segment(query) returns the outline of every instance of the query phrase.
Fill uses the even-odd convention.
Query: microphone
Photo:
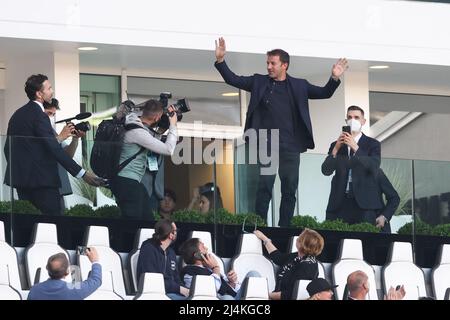
[[[78,120],[80,120],[88,118],[93,114],[90,112],[83,112],[78,114],[74,117],[73,117],[61,120],[54,122],[57,123],[68,122],[75,119]]]

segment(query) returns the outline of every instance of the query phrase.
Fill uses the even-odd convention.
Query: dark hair
[[[223,208],[223,204],[221,196],[220,189],[217,185],[215,187],[214,183],[210,182],[209,182],[199,188],[199,191],[200,195],[205,196],[208,200],[210,204],[210,212],[213,207],[214,207],[214,203],[215,203],[216,208],[219,209]],[[214,197],[214,193],[216,196],[216,202],[214,202]],[[215,188],[216,192],[215,194],[214,190]]]
[[[55,108],[60,111],[59,102],[56,98],[52,98],[51,102],[50,103],[46,101],[44,101],[43,105],[44,109],[49,109],[54,107]]]
[[[281,62],[283,63],[287,63],[288,65],[286,69],[287,70],[289,66],[290,61],[290,57],[288,53],[285,51],[281,49],[274,49],[267,52],[267,56],[278,56]]]
[[[354,105],[353,105],[349,107],[348,106],[347,113],[350,111],[359,111],[361,112],[363,117],[364,117],[364,110],[358,106]]]
[[[172,223],[173,223],[171,220],[167,219],[161,219],[156,223],[154,227],[155,231],[152,237],[152,240],[159,244],[163,241],[167,239],[172,231],[173,231]]]
[[[174,191],[170,189],[166,188],[164,190],[164,196],[168,196],[168,197],[172,198],[172,199],[176,204],[176,195]]]
[[[147,101],[142,109],[143,112],[142,115],[144,117],[152,116],[163,111],[163,104],[159,101],[152,99],[151,99]]]
[[[25,91],[27,95],[27,97],[31,100],[35,100],[36,98],[36,92],[41,90],[45,81],[48,80],[48,77],[42,74],[39,74],[35,75],[31,75],[27,80],[25,84]]]
[[[69,267],[69,263],[67,258],[65,254],[63,253],[57,253],[59,254],[52,255],[48,260],[46,268],[47,268],[48,272],[50,278],[56,280],[62,279],[67,273]]]
[[[183,259],[186,264],[193,264],[198,260],[195,256],[195,253],[199,251],[200,238],[192,238],[187,240],[181,245],[180,249],[180,253]]]

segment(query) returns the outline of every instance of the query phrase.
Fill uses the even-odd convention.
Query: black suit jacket
[[[68,172],[74,176],[78,174],[81,168],[74,160],[65,153],[61,146],[57,141],[53,129],[50,124],[49,117],[45,114],[37,103],[30,101],[27,104],[20,108],[14,113],[9,121],[7,132],[7,140],[4,149],[7,165],[5,176],[5,183],[10,186],[18,188],[38,188],[45,187],[56,188],[61,186],[58,170],[57,163],[60,163]]]
[[[400,198],[397,192],[382,170],[380,168],[379,172],[378,177],[379,188],[380,187],[381,196],[384,194],[386,198],[386,203],[380,211],[379,210],[378,216],[383,215],[389,222],[400,204]]]
[[[363,134],[358,143],[359,148],[355,154],[350,158],[348,156],[348,147],[343,145],[338,152],[335,159],[332,155],[332,151],[336,143],[336,141],[331,144],[327,157],[322,165],[322,173],[327,176],[335,173],[332,179],[331,190],[327,208],[327,212],[332,212],[340,208],[344,199],[348,177],[348,172],[351,167],[352,175],[353,191],[357,204],[361,209],[370,210],[380,210],[383,206],[380,195],[377,177],[381,159],[381,149],[380,142]]]
[[[310,84],[307,80],[296,78],[287,75],[288,90],[298,111],[300,119],[295,120],[304,123],[306,130],[306,137],[300,137],[302,140],[302,152],[315,147],[313,138],[313,134],[309,110],[308,99],[323,99],[330,98],[339,85],[341,80],[335,81],[331,77],[324,87],[321,87]],[[255,74],[251,76],[238,76],[232,72],[225,62],[219,63],[215,62],[215,66],[223,78],[226,83],[237,88],[251,92],[251,96],[248,108],[244,130],[251,128],[258,130],[262,125],[261,120],[256,110],[262,100],[267,88],[270,86],[270,77],[267,75]]]

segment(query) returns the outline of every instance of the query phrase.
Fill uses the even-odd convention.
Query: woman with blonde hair
[[[322,252],[324,245],[324,239],[319,233],[311,229],[305,229],[299,236],[296,243],[297,253],[282,253],[275,247],[270,239],[257,229],[254,233],[263,243],[269,254],[270,259],[276,264],[280,266],[276,279],[276,286],[274,292],[269,294],[270,299],[277,300],[289,300],[293,298],[292,296],[294,285],[297,280],[311,280],[317,278],[319,273],[318,264],[316,257]]]

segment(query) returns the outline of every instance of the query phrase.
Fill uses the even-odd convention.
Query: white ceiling
[[[200,50],[172,49],[152,47],[105,45],[96,45],[100,50],[89,52],[80,52],[80,70],[84,72],[109,73],[119,73],[124,67],[129,75],[137,75],[172,78],[214,80],[221,81],[220,76],[213,66],[214,60],[213,43],[210,51]],[[394,63],[385,63],[392,67],[386,70],[371,70],[369,74],[370,91],[401,92],[428,94],[450,95],[450,66],[440,66]],[[4,64],[7,69],[8,59],[20,59],[24,52],[34,52],[38,54],[49,54],[56,51],[63,52],[76,52],[79,44],[71,42],[0,38],[0,65]],[[324,58],[302,57],[291,57],[290,75],[298,76],[308,79],[312,78],[316,79],[327,78],[334,60]],[[229,64],[237,74],[265,73],[265,53],[255,54],[229,52],[226,57]],[[369,61],[350,61],[350,70],[366,70],[367,65],[375,64]],[[384,64],[378,61],[376,64]]]

